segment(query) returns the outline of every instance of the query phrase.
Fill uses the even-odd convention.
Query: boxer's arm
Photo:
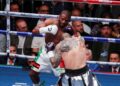
[[[57,25],[47,25],[49,26],[42,27],[38,29],[34,29],[32,32],[36,34],[43,33],[50,33],[54,35],[57,33],[58,29]]]
[[[52,65],[55,69],[59,64],[61,60],[61,56],[62,58],[60,48],[59,44],[58,44],[55,49],[54,53],[54,57],[50,58],[50,60],[52,64]]]
[[[42,33],[38,30],[41,29],[43,27],[48,27],[46,26],[55,24],[56,26],[56,20],[54,19],[49,18],[51,19],[46,19],[43,23],[39,24],[36,26],[35,27],[32,31],[34,34],[37,34]],[[46,33],[46,32],[45,31],[45,33]]]
[[[54,35],[57,33],[58,29],[57,25],[48,25],[48,26],[40,28],[39,31],[39,33],[50,33]]]

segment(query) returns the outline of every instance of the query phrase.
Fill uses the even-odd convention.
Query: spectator
[[[25,62],[24,59],[20,58],[18,58],[15,56],[3,56],[5,57],[1,57],[0,60],[0,64],[6,65],[19,66],[24,66],[27,65],[23,62]],[[17,49],[15,45],[11,45],[9,49],[10,49],[10,54],[16,54],[17,53]]]
[[[86,4],[84,3],[76,3],[75,2],[74,7],[80,9],[82,11],[83,17],[85,13]]]
[[[120,23],[117,23],[113,24],[112,30],[113,29],[112,35],[117,38],[120,38]],[[120,15],[119,14],[117,18],[120,19]]]
[[[41,14],[49,14],[49,10],[50,12],[49,7],[47,4],[43,4],[41,5],[36,8],[38,13]]]
[[[6,58],[5,63],[7,65],[22,66],[23,66],[24,62],[23,64],[22,59],[15,56],[10,56]],[[10,48],[10,54],[16,54],[17,53],[17,49],[15,45],[11,45]]]
[[[84,31],[83,27],[83,23],[81,21],[77,20],[75,21],[72,22],[72,23],[74,34],[75,35],[77,35],[78,32],[81,36],[92,36],[90,35]],[[92,44],[92,42],[90,42],[86,41],[86,44],[87,48],[90,48]]]
[[[16,57],[14,56],[9,56],[7,59],[7,63],[5,64],[10,65],[15,65],[19,62],[16,62]],[[16,54],[17,50],[16,52],[16,47],[13,45],[11,45],[10,48],[10,54]]]
[[[111,6],[109,5],[97,5],[96,8],[95,14],[93,14],[97,17],[101,17],[101,13],[102,14],[105,12],[110,12],[111,10]]]
[[[108,53],[114,50],[120,50],[120,44],[119,43],[115,43],[105,42],[104,43],[100,42],[93,42],[92,50],[93,54],[93,60],[107,61]],[[111,29],[110,25],[106,24],[105,25],[101,25],[100,32],[97,36],[99,37],[112,38],[113,38],[112,33],[112,27]]]
[[[73,29],[76,35],[76,32],[79,32],[81,36],[91,36],[89,34],[84,31],[83,23],[81,21],[77,20],[72,22]]]
[[[99,33],[101,24],[104,25],[110,25],[112,23],[108,22],[103,22],[99,23],[96,23],[94,24],[91,32],[93,32],[91,34],[95,36],[96,35]],[[109,12],[103,12],[101,16],[101,18],[105,18],[110,19],[112,18],[112,14]]]
[[[74,16],[78,17],[82,16],[82,11],[80,9],[76,8],[75,7],[72,11],[72,16]],[[91,34],[91,29],[87,24],[83,23],[83,28],[86,33]]]
[[[96,5],[83,3],[76,3],[75,2],[74,7],[80,9],[82,13],[82,15],[86,17],[90,17],[95,16],[96,9]]]
[[[49,5],[51,6],[50,13],[53,14],[57,15],[63,10],[67,10],[71,11],[73,6],[72,7],[72,3],[64,2],[59,1],[55,0],[56,1],[51,1],[53,2]]]
[[[109,19],[113,18],[112,13],[110,12],[103,12],[101,16],[101,18],[105,18]],[[102,22],[102,24],[110,24],[110,22]]]
[[[101,37],[112,38],[113,37],[112,34],[112,29],[110,25],[111,24],[102,24],[101,27],[100,32],[97,36]]]
[[[119,73],[120,71],[120,66],[116,65],[104,65],[103,67],[103,64],[100,68],[100,71],[105,72]],[[120,62],[120,53],[117,51],[112,51],[114,52],[110,52],[108,59],[109,62]]]
[[[16,2],[11,2],[10,5],[10,11],[15,12],[20,12],[20,7],[18,3]]]
[[[91,35],[96,36],[100,31],[100,23],[94,23],[94,24],[91,31]]]
[[[20,8],[18,3],[16,2],[11,2],[10,5],[10,11],[15,12],[20,12]],[[19,18],[17,17],[13,17],[13,15],[10,19],[12,20],[10,20],[10,24],[11,28],[10,26],[11,30],[15,30],[14,26],[15,28],[15,21]],[[7,27],[6,22],[6,17],[2,17],[1,20],[0,24],[3,25],[1,27],[6,29],[6,25]],[[8,7],[5,7],[5,11],[7,8]]]
[[[15,12],[20,12],[20,7],[18,3],[16,2],[11,2],[10,5],[10,11]],[[15,22],[17,21],[18,17],[13,17],[12,15],[11,20],[11,28],[10,29],[14,31],[16,31],[15,28]]]
[[[76,8],[75,7],[72,11],[72,16],[79,16],[77,17],[82,16],[82,13],[80,9]]]
[[[11,45],[15,45],[17,48],[17,54],[26,55],[31,55],[32,50],[31,46],[32,42],[32,37],[28,36],[24,36],[18,35],[20,36],[15,35],[11,35]],[[20,32],[28,32],[29,31],[28,28],[26,21],[24,19],[20,19],[16,21],[16,30]],[[28,66],[27,61],[29,61],[25,58],[20,58],[23,59],[24,66]]]
[[[38,14],[49,14],[50,9],[48,5],[47,4],[43,4],[40,6],[38,6],[37,10]],[[37,24],[41,23],[46,19],[44,18],[40,18],[38,22],[37,23]]]
[[[20,12],[20,8],[18,3],[16,2],[11,2],[10,5],[10,11],[15,12]],[[5,16],[1,16],[0,21],[0,28],[4,30],[5,30],[7,25],[6,24],[6,17]],[[11,30],[15,30],[15,27],[14,29],[15,25],[15,21],[19,18],[17,17],[12,17],[14,16],[10,17],[10,28]],[[5,10],[7,10],[7,6],[6,5]]]
[[[33,1],[29,0],[16,0],[19,4],[22,12],[28,12],[29,13],[33,11],[32,7],[34,7],[32,5]]]
[[[41,47],[45,44],[45,40],[44,37],[34,37],[32,43],[32,52],[33,52],[37,53]],[[40,7],[39,5],[37,9],[38,13],[39,14],[49,14],[49,8],[47,4],[42,4]],[[44,22],[45,18],[39,18],[41,19],[37,20],[37,25],[38,25]]]
[[[117,23],[113,25],[112,28],[113,32],[112,30],[112,35],[116,38],[120,38],[120,24]]]
[[[19,35],[21,36],[11,35],[11,43],[17,46],[17,53],[25,55],[31,55],[31,47],[32,41],[32,37],[28,36],[23,36]],[[16,30],[19,32],[28,32],[29,31],[28,28],[26,21],[24,19],[20,19],[16,21]]]
[[[112,52],[111,54],[110,52],[109,61],[110,62],[120,62],[120,53],[118,52]],[[118,66],[113,66],[110,68],[110,72],[116,73],[120,72],[120,67]]]
[[[48,5],[46,4],[42,4],[36,7],[37,14],[49,14],[49,10],[50,12],[49,8],[50,9]],[[30,30],[32,30],[37,24],[44,23],[42,22],[46,19],[44,18],[32,18],[29,22]]]

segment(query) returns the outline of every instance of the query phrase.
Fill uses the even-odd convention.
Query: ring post
[[[7,51],[6,49],[7,53],[7,56],[9,56],[10,50],[9,51],[10,43],[10,32],[9,34],[10,30],[10,17],[9,13],[10,9],[10,0],[6,0],[6,8],[7,16],[6,14],[7,22],[7,33],[6,31],[7,40],[6,45],[7,43]]]

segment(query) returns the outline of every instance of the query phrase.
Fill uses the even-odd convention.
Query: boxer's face
[[[63,14],[62,13],[59,17],[59,25],[60,27],[64,27],[68,25],[69,19],[67,15]]]

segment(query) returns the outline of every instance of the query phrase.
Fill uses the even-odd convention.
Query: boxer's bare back
[[[74,70],[75,69],[79,69],[85,66],[86,64],[86,54],[87,48],[86,50],[85,44],[83,39],[79,37],[70,37],[72,38],[67,38],[62,41],[58,44],[56,48],[57,54],[59,54],[62,58],[64,62],[65,66],[66,69],[70,69]]]

